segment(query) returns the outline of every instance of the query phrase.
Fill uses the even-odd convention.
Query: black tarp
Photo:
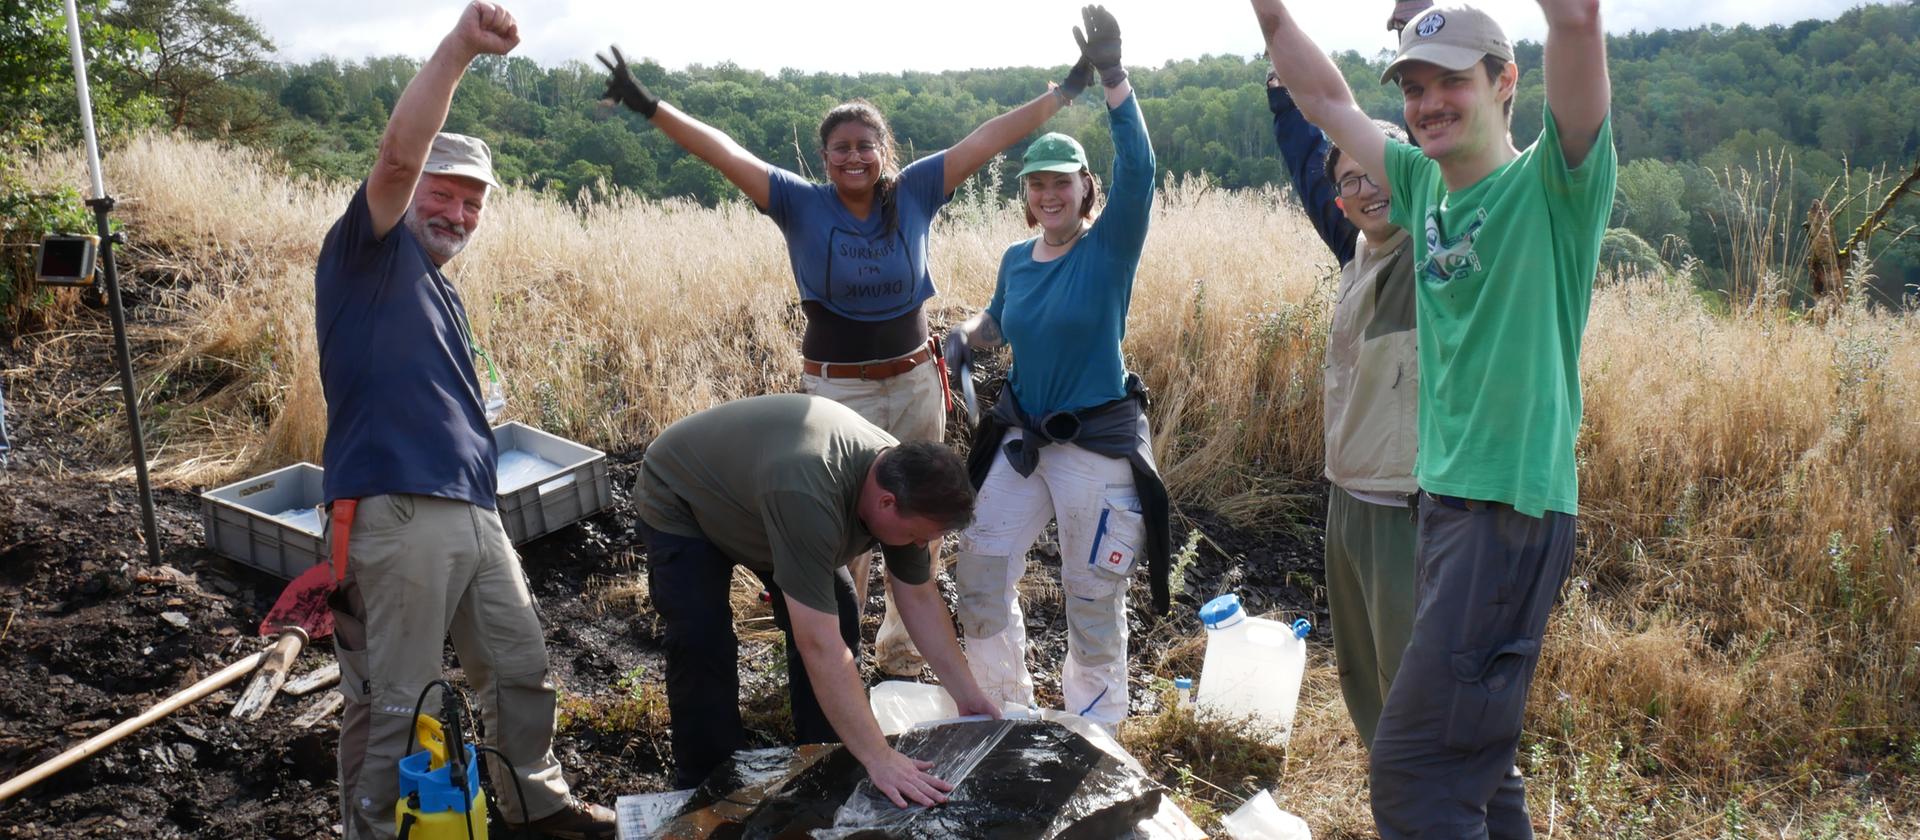
[[[677,840],[766,840],[792,838],[823,840],[941,837],[967,838],[1012,837],[1069,840],[1124,837],[1159,808],[1162,793],[1153,782],[1058,723],[1036,720],[988,721],[947,724],[912,730],[890,739],[903,754],[936,763],[933,774],[956,785],[947,802],[935,807],[896,808],[873,788],[860,764],[842,745],[828,745],[740,752],[715,771],[657,836]]]

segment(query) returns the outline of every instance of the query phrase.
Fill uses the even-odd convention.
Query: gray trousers
[[[416,495],[384,495],[362,498],[348,537],[349,557],[346,577],[334,594],[335,650],[343,672],[339,689],[345,698],[338,751],[343,829],[348,840],[396,836],[397,767],[413,726],[413,707],[425,685],[442,675],[444,643],[450,634],[490,743],[512,762],[512,772],[488,755],[503,818],[514,823],[535,820],[559,811],[570,793],[552,749],[557,698],[543,636],[520,563],[497,514],[462,501]],[[433,692],[424,711],[437,717],[440,694]]]
[[[1410,838],[1529,838],[1534,836],[1524,800],[1524,785],[1514,763],[1530,685],[1537,666],[1544,627],[1569,569],[1573,552],[1575,516],[1549,511],[1541,519],[1520,514],[1507,505],[1422,494],[1418,502],[1418,574],[1417,607],[1411,637],[1383,708],[1369,761],[1373,811],[1382,840]]]
[[[1385,506],[1361,500],[1335,484],[1330,488],[1325,541],[1325,564],[1333,644],[1343,698],[1363,743],[1371,749],[1382,708],[1412,631],[1416,601],[1416,527],[1409,508]]]

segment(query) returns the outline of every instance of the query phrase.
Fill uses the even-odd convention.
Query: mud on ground
[[[15,466],[0,473],[0,778],[10,778],[263,647],[257,626],[286,582],[211,553],[203,543],[197,487],[156,492],[163,565],[150,565],[140,535],[140,512],[133,481],[101,477],[127,464],[124,454],[99,452],[79,442],[75,430],[86,424],[123,423],[105,316],[92,311],[78,333],[29,336],[0,349],[0,385],[6,392]],[[293,719],[320,695],[278,698],[260,722],[243,724],[226,717],[243,680],[140,731],[0,805],[0,837],[305,838],[337,836],[335,757],[337,713],[304,730]],[[612,509],[522,547],[567,713],[555,748],[578,794],[596,801],[667,788],[667,735],[658,706],[662,637],[644,593],[644,560],[627,495],[641,451],[610,454],[616,501]],[[1203,530],[1170,616],[1151,618],[1144,574],[1137,576],[1130,603],[1135,714],[1157,710],[1156,667],[1179,644],[1200,635],[1196,606],[1223,591],[1237,591],[1253,613],[1281,610],[1314,618],[1317,640],[1325,639],[1318,540],[1236,530],[1206,511],[1176,505],[1174,545],[1177,550],[1195,526]],[[742,639],[742,699],[756,745],[779,744],[784,724],[784,650],[753,593],[742,589],[736,620]],[[1024,580],[1034,670],[1042,702],[1060,703],[1057,673],[1067,635],[1058,598],[1058,552],[1044,536]],[[331,662],[330,644],[320,641],[299,658],[296,674]],[[869,654],[881,611],[877,578],[863,625]],[[135,297],[132,323],[151,323],[168,315]],[[1312,523],[1299,523],[1290,533],[1313,534]]]

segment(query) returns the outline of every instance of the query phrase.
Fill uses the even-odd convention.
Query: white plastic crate
[[[326,557],[322,533],[323,519],[318,507],[324,497],[322,468],[303,462],[202,493],[202,511],[207,543],[214,551],[247,565],[291,580]]]
[[[494,428],[493,432],[499,452],[497,499],[498,511],[510,540],[518,546],[607,508],[612,502],[611,482],[604,453],[515,421]]]

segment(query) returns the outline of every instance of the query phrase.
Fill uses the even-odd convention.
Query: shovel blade
[[[288,628],[297,627],[305,631],[309,638],[315,640],[331,635],[333,628],[333,615],[327,599],[335,587],[330,563],[323,562],[313,566],[290,583],[279,596],[263,620],[260,630],[262,636],[278,635]]]

